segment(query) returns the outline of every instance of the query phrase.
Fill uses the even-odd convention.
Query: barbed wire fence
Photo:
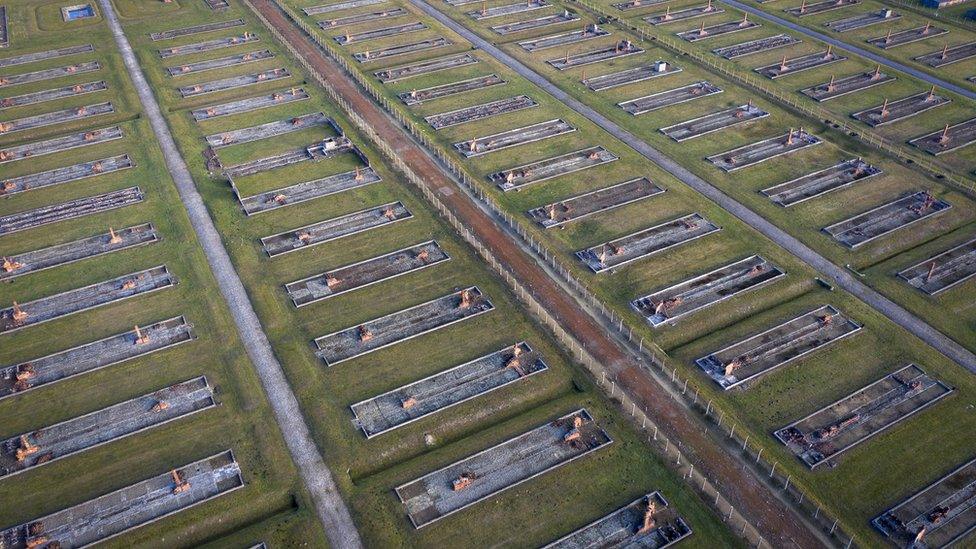
[[[390,100],[357,70],[330,44],[320,39],[310,25],[280,0],[270,0],[319,48],[337,63],[431,154],[510,231],[518,235],[529,249],[590,307],[617,336],[628,343],[642,366],[667,383],[673,398],[680,398],[693,410],[699,413],[727,438],[727,447],[734,447],[757,470],[815,525],[845,549],[856,546],[855,538],[844,530],[838,519],[822,508],[778,462],[764,455],[764,448],[734,423],[726,422],[726,414],[712,401],[700,396],[701,390],[696,379],[682,376],[662,348],[635,335],[624,317],[603,303],[517,219],[503,210],[481,186],[475,183],[454,159],[438,144],[434,142]],[[757,547],[770,546],[761,534],[681,451],[682,444],[667,437],[654,422],[646,410],[621,388],[613,372],[594,358],[576,338],[567,332],[506,267],[442,202],[426,182],[409,168],[398,155],[329,83],[283,37],[248,0],[243,0],[279,41],[288,48],[307,73],[323,87],[329,96],[350,120],[435,208],[438,212],[509,286],[515,294],[569,352],[591,374],[598,384],[643,433],[648,443],[660,449],[665,462],[702,495],[736,534]]]
[[[733,63],[723,61],[717,57],[686,46],[683,42],[666,35],[659,35],[649,28],[640,24],[626,21],[588,0],[568,0],[603,18],[622,29],[636,35],[640,41],[660,45],[676,54],[690,58],[699,64],[728,78],[739,84],[760,92],[772,99],[804,115],[828,126],[887,154],[905,164],[919,167],[937,180],[947,182],[954,187],[971,195],[976,193],[976,179],[970,180],[959,177],[942,165],[920,155],[912,155],[895,140],[890,140],[873,131],[853,126],[844,119],[827,110],[810,105],[770,85],[769,81],[751,71],[739,70]]]

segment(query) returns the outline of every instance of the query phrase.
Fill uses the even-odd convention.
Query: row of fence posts
[[[887,142],[883,136],[872,131],[851,126],[846,121],[823,109],[804,104],[793,97],[769,86],[765,80],[749,72],[740,72],[732,64],[720,62],[712,57],[692,48],[683,47],[679,42],[668,36],[656,36],[652,39],[649,32],[642,26],[625,22],[586,0],[569,0],[606,19],[615,21],[618,26],[635,34],[644,42],[652,41],[662,44],[677,54],[688,56],[704,66],[744,85],[758,90],[770,97],[820,122],[824,122],[845,133],[850,137],[854,137],[894,157],[904,163],[912,164],[937,177],[957,187],[970,193],[976,192],[976,180],[961,180],[945,168],[923,157],[910,155],[898,145]]]
[[[306,33],[312,41],[334,60],[441,162],[445,165],[474,196],[488,206],[490,212],[519,237],[542,259],[618,334],[637,347],[637,353],[644,363],[661,370],[659,378],[670,382],[672,395],[680,394],[691,408],[701,413],[729,438],[729,444],[745,454],[757,469],[768,471],[769,481],[785,492],[787,497],[812,520],[847,549],[853,546],[854,538],[843,531],[838,522],[804,493],[790,475],[774,461],[764,458],[761,444],[750,445],[750,437],[736,433],[736,424],[723,424],[726,415],[709,401],[699,398],[700,390],[695,380],[679,376],[676,368],[669,365],[670,358],[660,347],[639,337],[635,338],[624,317],[605,305],[572,272],[532,236],[522,223],[499,207],[481,186],[474,183],[457,162],[435,143],[356,70],[352,70],[340,53],[321,41],[305,22],[280,0],[271,0]],[[661,447],[666,462],[704,497],[737,534],[756,546],[769,545],[760,534],[695,466],[680,452],[681,442],[674,443],[662,433],[643,409],[617,385],[615,378],[572,336],[535,299],[481,241],[448,210],[428,185],[407,166],[396,153],[326,80],[252,7],[277,39],[289,48],[305,69],[322,87],[353,123],[422,194],[451,225],[483,258],[529,308],[552,332],[560,343],[586,368],[624,413],[629,414],[651,443]]]

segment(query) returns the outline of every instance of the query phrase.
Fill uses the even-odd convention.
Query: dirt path
[[[662,387],[647,377],[633,358],[616,345],[595,320],[583,312],[573,298],[562,290],[531,257],[500,228],[489,215],[480,209],[424,150],[357,86],[355,82],[276,7],[267,0],[252,0],[253,5],[285,38],[290,44],[400,156],[414,173],[423,174],[431,188],[438,192],[443,203],[537,299],[578,340],[586,343],[586,348],[598,360],[617,374],[619,383],[646,406],[655,422],[684,444],[683,448],[739,510],[747,516],[773,547],[818,547],[823,545],[792,510],[782,505],[774,494],[741,463],[703,432],[704,427],[689,417],[688,412],[679,406]]]
[[[102,8],[147,117],[161,147],[167,168],[172,177],[223,298],[227,302],[242,342],[258,374],[288,449],[311,496],[318,516],[323,524],[331,546],[342,549],[363,547],[350,514],[304,420],[304,416],[249,299],[188,169],[119,22],[110,0],[98,0]]]

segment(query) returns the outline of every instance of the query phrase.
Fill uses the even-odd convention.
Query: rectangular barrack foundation
[[[787,364],[826,347],[861,330],[862,326],[849,318],[832,306],[825,305],[696,360],[696,364],[714,381],[726,391],[760,378]]]
[[[663,193],[665,190],[646,178],[646,176],[568,198],[540,207],[531,209],[527,213],[530,218],[545,228],[557,227],[595,214],[612,210],[619,207]]]
[[[630,305],[655,328],[674,321],[745,292],[756,289],[783,277],[787,273],[758,255],[741,260],[633,300]]]
[[[350,406],[356,422],[368,439],[375,437],[532,376],[548,369],[541,356],[526,343],[522,342],[515,345],[454,367]]]
[[[242,488],[244,484],[239,466],[231,451],[227,450],[221,454],[183,466],[91,500],[0,532],[0,544],[6,547],[52,546],[69,547],[87,547]],[[174,476],[186,487],[177,491]]]
[[[680,217],[597,246],[576,252],[578,258],[595,273],[610,271],[627,264],[690,242],[721,230],[718,226],[709,221],[699,214],[695,213]]]
[[[396,488],[395,492],[405,507],[410,520],[416,528],[421,528],[449,515],[494,496],[503,491],[558,468],[610,444],[612,440],[585,409],[581,409],[494,446],[486,449]]]
[[[914,364],[910,364],[895,372],[775,432],[776,438],[811,469],[832,461],[841,454],[937,402],[953,392],[953,388],[938,380],[929,376],[919,367]]]
[[[493,310],[494,306],[477,287],[471,287],[466,289],[387,315],[315,339],[316,355],[331,366],[449,326]]]

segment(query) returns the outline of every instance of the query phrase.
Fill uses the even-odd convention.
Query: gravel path
[[[838,266],[761,216],[688,170],[672,159],[635,136],[593,109],[572,97],[527,66],[480,37],[422,0],[409,0],[417,7],[547,92],[552,96],[599,126],[669,172],[673,175],[818,271],[829,281],[852,294],[949,358],[976,374],[976,355],[902,307],[860,281],[845,269]]]
[[[188,168],[179,151],[119,22],[110,0],[98,0],[105,15],[146,114],[161,146],[165,160],[218,284],[221,294],[228,304],[242,341],[259,375],[288,448],[311,495],[318,515],[323,524],[331,546],[337,548],[363,547],[348,509],[339,493],[331,472],[327,467],[312,438],[297,400],[290,387],[250,301],[202,199],[195,186]]]

